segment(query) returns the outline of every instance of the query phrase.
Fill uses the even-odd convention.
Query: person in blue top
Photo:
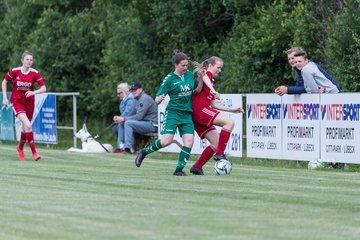
[[[129,90],[130,90],[130,86],[126,83],[120,83],[117,87],[117,95],[121,101],[120,100],[119,109],[120,113],[122,117],[125,117],[130,116],[135,114],[135,100]],[[113,117],[113,121],[118,124],[116,124],[113,128],[113,132],[117,138],[117,145],[115,150],[114,153],[120,153],[124,151],[124,122],[120,122],[118,121],[120,117],[121,116],[117,115]]]
[[[288,87],[283,85],[279,86],[275,89],[275,93],[281,96],[285,94],[299,94],[306,93],[305,87],[304,86],[304,82],[303,78],[301,74],[301,70],[300,70],[296,67],[295,54],[298,52],[305,52],[305,50],[301,47],[293,47],[286,51],[288,59],[288,61],[291,67],[293,68],[296,73],[297,77],[297,81],[296,85],[292,86],[288,86]],[[320,66],[317,63],[316,65],[320,72],[326,76],[330,81],[336,85],[340,92],[341,92],[341,90],[335,79]]]

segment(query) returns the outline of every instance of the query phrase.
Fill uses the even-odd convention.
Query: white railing
[[[75,136],[75,134],[77,131],[77,98],[75,98],[81,94],[78,92],[65,92],[61,93],[53,92],[49,92],[49,94],[52,94],[58,96],[72,96],[73,102],[72,107],[73,105],[73,125],[71,126],[57,126],[57,129],[64,129],[73,130],[73,142],[75,148],[77,145],[77,140]]]

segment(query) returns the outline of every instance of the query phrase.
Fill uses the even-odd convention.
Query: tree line
[[[49,92],[80,92],[78,103],[78,115],[96,118],[109,118],[118,112],[116,86],[121,82],[141,82],[146,92],[154,96],[164,76],[173,69],[171,57],[173,49],[179,49],[188,54],[192,59],[200,62],[213,55],[221,56],[225,63],[223,72],[217,82],[219,93],[272,93],[277,85],[294,85],[295,79],[287,60],[285,51],[293,46],[301,46],[306,49],[311,59],[320,64],[336,78],[345,92],[358,92],[360,88],[359,74],[360,62],[360,31],[359,0],[188,0],[0,0],[0,57],[0,72],[3,76],[9,69],[20,65],[20,55],[25,49],[34,53],[34,67],[42,73]],[[64,101],[58,103],[58,112],[66,112],[71,103]]]

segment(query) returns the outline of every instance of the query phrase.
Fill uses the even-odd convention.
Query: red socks
[[[33,132],[26,132],[25,135],[26,133],[26,138],[30,147],[30,148],[32,152],[32,154],[36,153],[36,149],[34,139]]]
[[[197,161],[195,162],[194,167],[198,169],[201,169],[212,156],[214,155],[215,151],[214,146],[210,145],[206,147]]]
[[[21,132],[20,141],[18,146],[20,150],[23,150],[24,145],[26,141],[26,136],[25,132]]]
[[[223,155],[225,150],[230,137],[231,131],[232,130],[228,130],[223,128],[222,129],[220,133],[219,141],[216,153],[216,155]]]
[[[195,162],[194,167],[198,169],[201,169],[214,154],[216,152],[217,155],[223,155],[225,150],[231,134],[231,131],[223,128],[220,133],[219,139],[219,143],[217,148],[215,152],[214,146],[210,145],[206,147],[197,161]]]

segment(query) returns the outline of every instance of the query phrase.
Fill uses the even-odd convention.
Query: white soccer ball
[[[225,159],[221,159],[215,162],[215,164],[214,169],[216,173],[216,174],[220,175],[224,175],[229,174],[231,173],[232,167],[231,163],[229,161]]]
[[[309,161],[308,166],[308,170],[314,170],[320,168],[324,167],[323,166],[323,163],[321,159],[316,159]]]

